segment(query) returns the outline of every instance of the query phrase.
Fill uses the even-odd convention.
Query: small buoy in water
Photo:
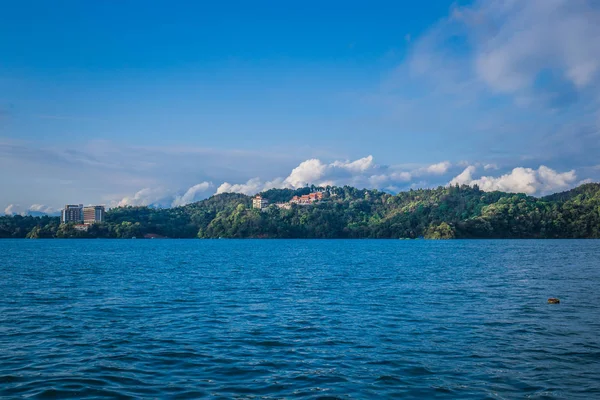
[[[560,302],[561,301],[557,298],[549,298],[548,300],[548,304],[559,304]]]

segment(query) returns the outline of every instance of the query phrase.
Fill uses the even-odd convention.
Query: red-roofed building
[[[323,193],[321,192],[314,192],[309,194],[300,196],[294,196],[290,202],[293,203],[303,205],[307,205],[323,199]]]

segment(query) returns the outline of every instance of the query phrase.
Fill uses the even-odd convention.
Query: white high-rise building
[[[263,209],[267,207],[269,203],[268,200],[259,195],[258,195],[254,198],[253,199],[253,208],[258,209]]]

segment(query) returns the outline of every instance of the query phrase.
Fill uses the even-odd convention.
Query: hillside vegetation
[[[78,232],[70,225],[60,225],[57,217],[8,216],[0,217],[0,238],[64,238],[73,237],[130,238],[153,234],[174,238],[417,238],[447,239],[454,238],[600,238],[600,183],[589,183],[569,191],[540,198],[525,195],[500,192],[483,192],[478,187],[454,186],[414,190],[394,195],[375,190],[361,190],[351,187],[305,188],[297,190],[272,189],[261,194],[272,203],[288,201],[295,195],[301,195],[316,190],[325,190],[324,200],[308,206],[294,205],[288,210],[271,206],[261,211],[251,208],[252,198],[241,194],[220,194],[199,202],[176,208],[162,209],[147,207],[120,207],[109,210],[106,215],[106,222],[92,226],[88,232]]]

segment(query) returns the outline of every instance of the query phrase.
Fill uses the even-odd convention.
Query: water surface
[[[600,398],[600,241],[548,241],[250,240],[0,240],[0,397],[67,398],[380,398]],[[560,297],[560,305],[547,305],[547,297]]]

